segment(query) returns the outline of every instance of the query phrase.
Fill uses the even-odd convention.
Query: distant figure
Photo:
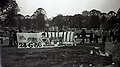
[[[89,40],[90,38],[90,43],[92,43],[93,39],[93,33],[94,32],[90,31],[90,35]]]
[[[19,33],[22,33],[22,30],[20,28]]]
[[[3,40],[4,39],[0,38],[1,44],[3,44]]]
[[[120,43],[120,29],[116,32],[117,35],[116,36],[118,37],[116,38],[118,43]]]
[[[30,33],[36,33],[34,31],[30,31]]]
[[[103,31],[102,34],[102,44],[105,44],[107,36],[107,35],[106,31]]]
[[[81,33],[82,37],[82,42],[81,40],[80,44],[84,44],[85,43],[86,33],[84,29],[83,28]]]
[[[27,33],[36,33],[34,31],[30,31]]]
[[[95,41],[94,39],[95,43],[98,43],[98,36],[99,38],[98,34],[99,36],[98,31],[97,29],[94,34],[94,37]]]
[[[9,33],[9,46],[12,47],[13,47],[14,41],[14,36],[13,38],[14,30],[10,30]]]
[[[113,44],[116,40],[116,31],[117,30],[113,29],[112,34]]]
[[[111,42],[112,32],[110,29],[108,32],[108,41]]]
[[[0,40],[2,45],[3,43],[3,39],[2,36],[3,38],[3,33],[0,33]]]
[[[106,31],[103,31],[102,34],[102,43],[101,48],[102,48],[101,50],[104,54],[105,52],[105,44],[107,36],[107,35]]]
[[[18,42],[17,41],[17,31],[14,31],[13,34],[14,46],[17,46]]]

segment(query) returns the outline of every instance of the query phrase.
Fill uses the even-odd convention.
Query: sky
[[[23,16],[28,15],[32,15],[34,11],[35,12],[37,9],[38,8],[43,8],[46,12],[48,18],[52,18],[58,15],[59,14],[68,15],[81,14],[82,12],[82,11],[86,10],[91,11],[89,10],[95,9],[100,10],[102,12],[106,12],[106,13],[110,11],[111,10],[115,11],[116,13],[117,11],[120,7],[120,0],[16,0],[18,4],[19,8],[20,6],[20,12],[18,13],[25,15]]]

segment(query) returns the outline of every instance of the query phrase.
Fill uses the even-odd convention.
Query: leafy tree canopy
[[[18,10],[19,12],[18,3],[17,5],[16,0],[0,0],[0,21],[4,21],[8,16],[8,15],[13,14],[17,14]]]

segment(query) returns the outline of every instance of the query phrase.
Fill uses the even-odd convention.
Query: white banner
[[[42,32],[38,33],[17,33],[18,48],[41,48],[56,47],[65,46],[66,44],[69,45],[67,44],[72,45],[73,45],[73,43],[74,33],[72,32]]]

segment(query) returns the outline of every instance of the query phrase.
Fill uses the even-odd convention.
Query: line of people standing
[[[114,43],[120,42],[120,30],[118,29],[111,29],[107,31],[103,30],[102,35],[102,39],[103,41],[102,40],[103,43],[107,41]]]
[[[16,36],[17,31],[15,30],[10,30],[9,33],[9,45],[10,47],[17,46],[17,34]]]
[[[97,31],[99,30],[94,30],[96,31],[90,31],[90,38],[89,36],[90,43],[94,43],[92,42],[97,43],[99,42],[98,39],[100,36],[99,32]]]
[[[17,32],[22,32],[22,30],[16,31],[18,30],[13,29],[8,31],[9,37],[9,47],[10,47],[16,46],[16,48],[18,43],[17,40]]]
[[[83,28],[81,32],[82,40],[80,43],[80,44],[84,44],[85,43],[85,39],[88,41],[87,39],[89,38],[89,42],[92,43],[99,43],[99,40],[97,39],[101,38],[102,40],[102,44],[105,44],[106,41],[112,42],[113,43],[120,42],[120,30],[119,29],[115,30],[117,29],[103,30],[100,32],[97,30],[92,31],[92,29],[89,34],[87,32],[86,34],[86,32]],[[90,37],[85,36],[88,34],[89,36]]]
[[[90,43],[94,43],[92,42],[97,43],[98,43],[98,39],[100,36],[99,32],[97,31],[99,30],[91,31],[90,32],[88,35],[91,35],[88,37],[86,36],[87,34],[83,28],[81,32],[82,40],[80,43],[80,44],[84,44],[85,43],[85,39],[88,41],[87,39],[89,38]]]

